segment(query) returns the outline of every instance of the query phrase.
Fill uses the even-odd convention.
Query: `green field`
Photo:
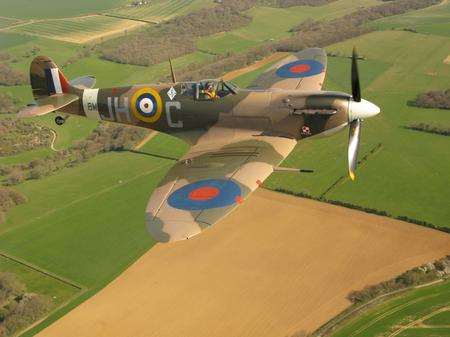
[[[162,135],[158,135],[139,151],[144,153],[114,152],[100,155],[85,163],[69,169],[65,169],[58,174],[38,180],[26,182],[16,187],[30,199],[26,204],[17,207],[10,212],[6,222],[0,225],[0,251],[20,257],[26,261],[86,287],[88,291],[96,291],[102,287],[144,252],[153,245],[153,241],[146,231],[144,220],[144,209],[152,190],[174,161],[146,154],[150,153],[173,157],[178,157],[186,151],[186,145],[172,137]],[[58,284],[49,285],[45,291],[55,297],[62,291]],[[43,281],[35,274],[38,283]],[[22,270],[15,271],[22,277]],[[70,292],[64,298],[74,294]]]
[[[1,16],[16,18],[27,19],[58,18],[67,17],[71,17],[100,11],[120,6],[129,1],[125,0],[98,0],[94,1],[90,0],[79,0],[75,1],[65,0],[56,1],[48,0],[32,0],[33,5],[30,5],[31,1],[29,0],[2,0],[0,3],[0,10]]]
[[[18,262],[9,259],[2,256],[0,256],[0,271],[12,273],[19,276],[20,281],[26,284],[28,292],[38,293],[46,296],[52,299],[53,307],[55,307],[62,304],[74,296],[80,293],[82,290],[74,286],[68,284],[51,276],[39,272]]]
[[[445,317],[438,314],[422,323],[422,319],[430,316],[441,309],[450,306],[450,281],[446,281],[445,283],[412,290],[374,307],[366,311],[359,316],[350,320],[345,326],[337,330],[331,337],[365,337],[388,336],[386,332],[394,333],[402,329],[408,324],[412,325],[398,334],[399,337],[445,337],[450,335],[449,321],[440,320],[448,316],[446,311]],[[432,321],[434,317],[437,321]],[[443,321],[445,326],[441,326]],[[422,324],[426,324],[425,328]]]
[[[400,29],[413,29],[420,33],[440,35],[450,37],[450,3],[446,2],[445,4],[435,6],[397,16],[383,18],[372,23],[371,26],[379,30]]]
[[[151,1],[151,5],[146,5],[139,7],[133,7],[129,6],[120,8],[105,12],[108,14],[133,19],[143,20],[151,22],[159,22],[170,19],[175,16],[186,14],[192,11],[211,6],[214,4],[212,0],[157,0]]]
[[[252,18],[252,22],[247,26],[234,30],[230,32],[220,33],[198,39],[197,44],[198,48],[213,53],[220,54],[230,51],[237,52],[241,52],[268,41],[275,40],[290,36],[289,30],[295,26],[308,18],[321,19],[330,19],[345,15],[355,9],[352,0],[339,0],[324,6],[315,7],[305,6],[298,6],[286,8],[258,7],[252,8],[245,13]],[[381,3],[375,0],[363,0],[358,2],[358,6],[371,6]]]
[[[66,149],[76,141],[78,140],[85,139],[95,128],[98,124],[98,122],[93,120],[89,120],[85,118],[73,115],[68,118],[65,123],[61,126],[56,125],[54,121],[57,114],[56,113],[52,113],[47,115],[36,118],[37,123],[47,127],[54,130],[57,134],[54,146],[56,150]]]
[[[425,320],[424,323],[424,324],[437,326],[444,326],[442,325],[450,326],[450,306],[447,310],[437,314],[432,317]]]

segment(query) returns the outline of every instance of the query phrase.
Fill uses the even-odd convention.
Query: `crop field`
[[[0,29],[16,24],[20,22],[22,21],[17,19],[12,18],[2,17],[0,15]]]
[[[419,33],[441,35],[450,37],[450,3],[446,0],[444,3],[425,9],[392,17],[383,18],[372,23],[371,26],[379,30],[400,29],[413,29]]]
[[[129,6],[115,9],[106,12],[107,15],[113,15],[115,16],[152,22],[159,22],[167,20],[175,16],[190,13],[188,12],[213,5],[213,0],[171,0],[167,1],[161,0],[156,0],[151,2],[151,4],[138,7],[133,7]]]
[[[223,336],[272,337],[301,335],[299,331],[312,331],[350,305],[346,297],[349,292],[394,276],[411,267],[444,255],[450,251],[450,235],[398,221],[301,198],[259,189],[242,205],[224,219],[195,238],[173,243],[157,244],[104,289],[40,333],[38,337],[119,336],[165,337],[196,336],[200,337]]]
[[[15,27],[9,30],[21,33],[39,36],[69,42],[83,44],[95,40],[99,40],[115,34],[123,33],[145,25],[145,23],[135,21],[116,18],[99,15],[92,15],[77,18],[57,19],[33,22],[28,24]]]
[[[69,0],[62,0],[58,1],[50,0],[33,0],[31,5],[29,0],[2,0],[0,3],[0,12],[2,16],[14,18],[27,19],[61,18],[84,15],[120,6],[129,1],[127,0],[98,0],[94,1],[90,0],[79,0],[75,1]]]
[[[369,310],[358,317],[353,319],[342,328],[333,334],[332,337],[373,337],[382,335],[384,336],[413,337],[445,337],[450,335],[450,281],[446,281],[445,283],[412,290],[400,296],[379,305]]]
[[[290,36],[289,30],[295,26],[308,18],[321,19],[331,19],[344,15],[356,9],[351,5],[353,0],[339,0],[324,6],[315,7],[305,6],[298,6],[286,8],[257,7],[249,10],[245,13],[252,17],[252,22],[247,26],[228,32],[215,34],[198,39],[197,44],[198,48],[212,53],[221,54],[228,51],[241,52],[268,41]],[[381,2],[374,0],[357,1],[359,6],[373,6]]]

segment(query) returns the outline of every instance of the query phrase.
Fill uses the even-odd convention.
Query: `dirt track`
[[[162,337],[267,336],[286,337],[300,330],[313,330],[349,305],[345,297],[349,292],[394,276],[410,268],[450,253],[450,235],[405,223],[352,210],[264,190],[258,190],[241,206],[223,221],[191,240],[170,244],[158,244],[103,290],[38,335],[49,337],[119,336],[124,337]]]

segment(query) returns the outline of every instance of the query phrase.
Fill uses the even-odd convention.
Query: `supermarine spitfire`
[[[362,99],[355,50],[352,59],[352,95],[339,92],[321,91],[327,68],[327,57],[323,49],[313,48],[293,54],[274,65],[258,78],[251,89],[241,89],[232,83],[217,79],[194,82],[177,82],[172,69],[172,83],[151,84],[102,89],[94,89],[95,78],[87,76],[68,81],[56,64],[48,57],[40,56],[33,60],[30,70],[31,84],[35,102],[21,111],[18,116],[32,116],[45,114],[57,110],[94,119],[129,124],[163,132],[182,138],[192,145],[188,153],[175,164],[151,196],[146,209],[147,226],[150,233],[156,240],[164,242],[181,240],[191,238],[218,221],[238,205],[268,177],[289,154],[300,139],[321,135],[330,135],[349,126],[348,160],[350,178],[354,180],[362,120],[377,115],[381,110],[373,103]],[[59,115],[54,121],[59,125],[63,124],[65,119]]]

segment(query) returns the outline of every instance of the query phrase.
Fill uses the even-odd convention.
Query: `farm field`
[[[223,220],[192,239],[173,243],[155,245],[120,276],[93,297],[37,335],[41,337],[110,336],[110,335],[151,337],[194,336],[292,336],[300,331],[310,332],[350,305],[346,297],[349,292],[394,276],[405,270],[450,252],[450,236],[440,232],[389,219],[326,204],[259,189],[243,204]]]
[[[363,96],[382,106],[383,114],[363,124],[360,159],[381,143],[380,149],[357,170],[357,183],[350,183],[346,177],[347,131],[330,138],[302,141],[283,165],[316,169],[313,175],[274,173],[266,183],[266,187],[273,189],[280,188],[352,203],[447,226],[450,215],[446,202],[450,197],[448,189],[450,162],[445,155],[449,145],[448,138],[404,129],[405,124],[412,122],[429,122],[450,125],[449,115],[440,110],[414,108],[407,104],[416,94],[429,89],[444,89],[448,87],[449,67],[442,62],[450,53],[450,45],[443,26],[433,26],[434,31],[419,30],[419,34],[400,31],[376,32],[327,48],[348,55],[355,44],[367,60],[360,63]],[[30,336],[97,292],[154,244],[145,231],[142,211],[152,190],[173,162],[156,156],[179,157],[186,149],[186,145],[169,136],[159,135],[139,150],[155,156],[129,152],[116,152],[101,155],[76,167],[65,170],[45,179],[27,182],[17,187],[31,200],[8,213],[6,223],[0,226],[0,249],[84,286],[88,290],[25,336]],[[326,7],[294,7],[287,10],[261,7],[248,11],[255,18],[250,26],[231,32],[200,39],[198,44],[208,52],[243,51],[264,41],[289,35],[289,29],[308,17],[325,18],[342,15],[350,11],[351,0],[339,0]],[[119,64],[103,60],[93,55],[64,66],[64,73],[70,78],[85,75],[96,75],[97,86],[104,87],[151,82],[169,73],[168,62],[145,67]],[[27,53],[34,46],[40,46],[39,54],[46,54],[62,65],[84,48],[80,45],[42,37],[13,33],[0,33],[0,46],[18,59],[11,67],[28,72],[29,63],[34,56]],[[75,141],[86,137],[97,123],[72,116],[62,128],[55,127],[52,114],[40,118],[39,122],[52,128],[58,133],[56,149],[66,148]],[[330,56],[326,89],[349,91],[349,59]],[[81,293],[50,282],[39,289],[64,301]],[[203,52],[197,52],[173,60],[175,71],[195,62],[211,60],[214,56]],[[0,163],[19,163],[51,153],[49,148],[0,159]],[[11,92],[24,103],[31,101],[29,86],[0,87],[0,92]],[[244,87],[249,85],[268,65],[243,75],[233,81]],[[298,315],[287,323],[294,334],[306,320],[299,322]],[[27,270],[15,269],[18,274],[24,274],[28,283],[40,282],[40,275],[26,276]],[[292,236],[297,239],[304,236],[303,222],[296,225]],[[85,24],[67,31],[57,33],[66,37],[90,26]],[[200,5],[203,1],[191,1],[189,5],[180,10],[177,15]],[[419,328],[405,330],[400,337],[413,336],[420,333]],[[331,291],[340,291],[342,308],[349,304],[343,300],[348,289],[339,288]],[[272,228],[270,242],[279,230],[272,227],[279,221],[272,221],[267,228]],[[292,246],[301,253],[302,244],[293,241]],[[238,226],[224,225],[232,235]],[[233,249],[234,235],[224,246]],[[441,13],[430,7],[429,18]],[[13,268],[0,260],[0,268]],[[379,4],[374,0],[363,0],[368,4]],[[108,0],[94,5],[113,4]],[[340,183],[327,191],[341,177]],[[218,254],[212,244],[208,249]],[[401,269],[396,265],[391,274]],[[76,22],[80,18],[71,18],[69,22]],[[373,260],[368,259],[364,261],[368,266]],[[108,20],[121,20],[116,18],[102,17]]]
[[[330,337],[373,337],[381,335],[389,336],[410,337],[432,337],[445,337],[450,335],[450,310],[450,280],[444,283],[430,286],[409,291],[393,299],[379,305],[369,310],[358,317],[353,319],[337,331]],[[389,334],[385,334],[388,330]]]
[[[392,17],[383,18],[372,23],[371,26],[379,30],[402,29],[413,29],[420,33],[427,34],[435,34],[450,37],[450,3],[446,1],[440,5]]]
[[[220,54],[230,51],[235,52],[241,52],[268,41],[290,36],[289,30],[295,26],[308,18],[321,19],[331,19],[344,15],[356,9],[351,5],[353,0],[338,0],[327,5],[318,7],[300,6],[285,8],[259,7],[253,8],[245,12],[252,18],[252,22],[247,26],[232,31],[199,38],[197,44],[199,49],[213,53]],[[379,4],[381,1],[373,0],[358,1],[358,6],[371,6]]]
[[[213,6],[213,0],[168,0],[170,1],[159,0],[151,1],[151,5],[146,5],[139,7],[126,7],[118,8],[105,12],[106,15],[111,15],[126,18],[141,20],[156,23],[167,20],[176,16],[186,14],[192,11],[211,6]]]
[[[24,183],[16,187],[30,200],[8,213],[7,220],[0,228],[0,252],[19,257],[41,269],[49,270],[56,275],[78,284],[88,291],[81,296],[90,296],[116,276],[117,272],[124,269],[134,260],[153,245],[153,241],[145,230],[143,210],[153,189],[171,165],[173,161],[148,155],[145,153],[162,154],[166,156],[178,157],[186,150],[186,146],[174,138],[163,135],[157,135],[137,153],[127,152],[112,152],[98,156],[87,162],[45,178]],[[42,288],[46,294],[67,300],[75,294],[59,288],[59,284],[44,284]],[[39,283],[39,275],[29,275],[28,269],[22,270],[2,265],[0,257],[0,266],[3,270],[15,272],[28,283],[33,283],[33,276]],[[74,301],[82,301],[86,297],[79,297]],[[81,295],[80,290],[76,288],[76,294]],[[57,312],[52,319],[61,314]],[[75,305],[73,301],[69,305]]]
[[[61,18],[83,15],[108,9],[123,5],[129,1],[125,0],[98,0],[94,1],[90,0],[79,0],[75,1],[67,0],[61,0],[56,2],[52,0],[33,0],[33,5],[31,6],[29,0],[2,0],[0,3],[0,12],[2,16],[14,18],[27,19]]]
[[[155,80],[164,76],[170,76],[170,69],[168,61],[157,64],[147,67],[124,64],[120,64],[100,59],[94,56],[85,58],[64,68],[64,73],[70,78],[86,75],[94,75],[97,79],[96,85],[100,87],[108,87],[144,83],[150,83]],[[172,60],[173,66],[176,74],[177,70],[182,69],[192,63],[211,60],[213,56],[202,52],[196,52]]]
[[[371,33],[327,48],[326,50],[349,54],[353,46],[357,46],[359,52],[367,57],[367,61],[360,62],[360,68],[363,96],[381,106],[382,112],[378,117],[364,122],[362,133],[360,159],[381,143],[381,147],[357,172],[357,183],[352,183],[347,177],[347,133],[343,132],[329,138],[301,141],[283,165],[315,169],[315,173],[310,175],[300,175],[288,173],[274,173],[266,182],[266,186],[273,189],[281,188],[294,192],[300,192],[386,211],[394,215],[404,215],[433,223],[440,226],[449,226],[450,211],[445,202],[450,196],[447,186],[450,182],[447,173],[450,169],[450,162],[445,154],[449,144],[448,137],[409,131],[403,127],[411,122],[433,122],[450,126],[450,116],[437,109],[421,109],[409,106],[408,101],[413,100],[417,94],[432,89],[447,89],[450,67],[443,62],[450,49],[449,38],[396,31],[385,31]],[[329,58],[326,89],[350,92],[350,66],[348,58]],[[338,184],[328,192],[328,188],[339,180]],[[428,172],[427,177],[423,179],[424,172]],[[386,48],[379,48],[382,43]]]
[[[146,23],[98,15],[91,15],[82,17],[39,21],[14,27],[10,29],[10,31],[49,38],[69,42],[81,44],[97,40],[101,40],[116,34],[123,34],[139,27],[145,26]]]
[[[22,21],[17,19],[12,18],[2,17],[0,15],[0,29],[16,24],[20,22]]]

